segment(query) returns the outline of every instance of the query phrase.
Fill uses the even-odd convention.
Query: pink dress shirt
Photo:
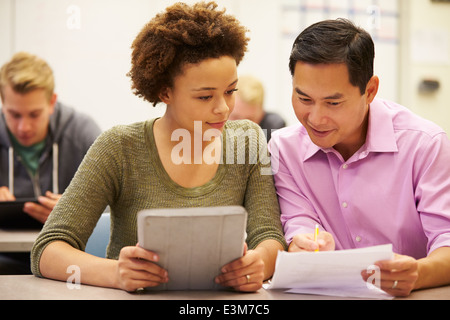
[[[368,133],[365,144],[346,162],[335,149],[322,149],[312,143],[304,127],[299,124],[273,132],[269,147],[271,152],[273,172],[281,209],[281,219],[287,240],[289,244],[295,234],[312,233],[316,223],[334,236],[337,250],[392,243],[394,252],[418,258],[424,257],[430,252],[442,246],[450,246],[450,142],[444,131],[436,125],[415,115],[406,108],[392,102],[376,99],[370,106]]]

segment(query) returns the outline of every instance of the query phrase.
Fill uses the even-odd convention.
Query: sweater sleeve
[[[248,161],[253,164],[250,169],[245,196],[244,205],[248,213],[247,242],[250,249],[254,248],[260,243],[271,238],[281,243],[286,250],[287,246],[282,229],[280,218],[280,211],[271,168],[270,158],[267,149],[267,143],[261,128],[255,125],[251,128],[256,134],[256,142],[250,142],[247,146],[249,157]]]
[[[34,244],[31,253],[31,267],[33,274],[40,276],[39,263],[41,255],[48,244],[54,241],[63,241],[80,250],[84,250],[87,242],[99,218],[108,204],[113,203],[120,191],[120,178],[122,172],[119,129],[115,128],[102,134],[91,147],[86,155],[72,181],[53,210]]]

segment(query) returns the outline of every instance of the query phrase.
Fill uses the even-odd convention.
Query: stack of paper
[[[389,260],[393,258],[392,246],[391,244],[358,249],[317,252],[279,252],[276,263],[275,272],[272,279],[269,284],[264,287],[267,289],[291,289],[286,292],[298,293],[328,295],[343,297],[351,297],[385,299],[390,299],[394,298],[376,286],[380,271],[375,268],[374,263],[383,260]],[[361,274],[362,270],[368,270],[373,276],[369,279],[374,280],[375,284],[363,281]]]

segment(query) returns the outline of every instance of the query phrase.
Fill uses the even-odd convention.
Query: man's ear
[[[379,79],[378,77],[374,75],[369,81],[366,87],[367,101],[370,104],[374,99],[375,98],[378,91],[379,85]]]
[[[50,114],[53,114],[55,107],[55,105],[57,101],[57,94],[53,93],[51,98],[49,102],[50,112]]]

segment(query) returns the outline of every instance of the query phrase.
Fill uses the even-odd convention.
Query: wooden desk
[[[66,282],[38,278],[32,275],[17,275],[13,276],[0,276],[0,300],[113,300],[337,300],[346,300],[346,298],[314,295],[290,294],[280,290],[269,290],[261,289],[254,293],[242,293],[224,290],[225,291],[147,291],[136,293],[129,293],[122,290],[90,286],[86,285],[81,285],[79,289],[69,289]],[[426,290],[416,291],[406,298],[397,298],[394,300],[450,300],[450,286],[435,288]],[[353,297],[347,300],[355,300]]]
[[[0,229],[0,252],[30,252],[33,245],[39,233],[39,230],[12,230]]]

